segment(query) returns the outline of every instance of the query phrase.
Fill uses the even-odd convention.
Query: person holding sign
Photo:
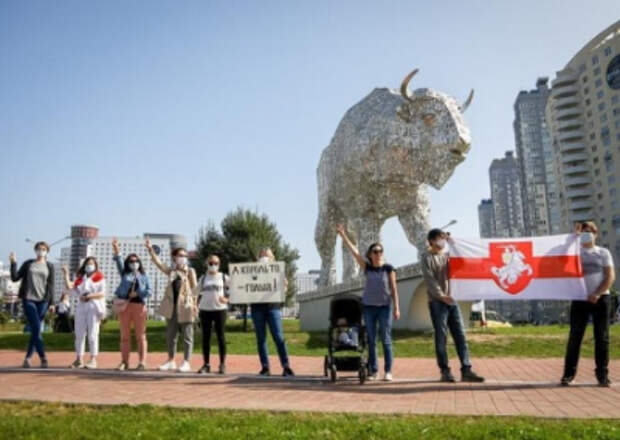
[[[210,359],[211,337],[212,326],[215,330],[218,342],[219,358],[220,362],[218,372],[220,374],[225,374],[226,343],[225,340],[225,325],[229,300],[226,294],[229,286],[229,278],[223,273],[219,271],[220,265],[220,261],[218,255],[209,255],[206,262],[207,272],[198,280],[199,294],[199,314],[202,331],[203,365],[198,372],[199,374],[210,373]]]
[[[192,369],[189,362],[193,349],[194,325],[198,310],[194,293],[197,286],[196,271],[188,265],[188,251],[183,248],[177,248],[172,251],[173,262],[171,267],[163,263],[156,254],[149,238],[145,238],[145,245],[153,262],[163,273],[169,277],[169,281],[159,309],[159,314],[165,318],[167,326],[166,332],[168,353],[168,360],[159,367],[159,371],[169,371],[176,370],[175,357],[179,333],[183,334],[184,352],[184,359],[177,371],[181,372],[188,372]]]
[[[609,320],[610,300],[609,289],[615,281],[615,273],[612,255],[609,250],[595,244],[598,231],[595,222],[583,222],[576,225],[576,232],[579,236],[581,244],[581,263],[588,295],[587,301],[572,301],[570,308],[570,332],[566,352],[564,372],[561,383],[564,387],[571,384],[576,374],[582,340],[590,317],[592,318],[594,328],[596,375],[599,386],[609,387],[611,383],[608,376],[609,348]]]
[[[366,253],[365,258],[361,256],[357,248],[347,236],[344,225],[338,225],[337,230],[347,248],[363,271],[366,278],[362,299],[364,319],[368,337],[369,359],[369,380],[377,380],[378,366],[376,349],[377,331],[377,324],[384,351],[385,360],[384,371],[384,380],[389,381],[393,380],[392,372],[393,356],[391,335],[392,331],[392,319],[399,319],[400,313],[395,271],[391,265],[385,263],[383,257],[383,246],[379,243],[374,243],[370,245]]]
[[[259,375],[270,375],[270,371],[268,353],[266,328],[268,327],[277,349],[281,365],[283,369],[282,376],[294,376],[294,373],[290,367],[287,349],[284,337],[282,322],[281,304],[277,303],[253,303],[251,306],[251,315],[255,331],[261,367]],[[258,261],[262,263],[273,263],[275,258],[271,249],[267,248],[260,251]]]

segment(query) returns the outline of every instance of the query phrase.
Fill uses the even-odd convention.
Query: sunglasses
[[[214,261],[210,261],[206,264],[211,265],[219,265],[219,262]]]
[[[133,259],[135,260],[129,260],[129,263],[137,263],[140,261]]]
[[[373,249],[372,252],[374,254],[382,254],[383,252],[383,250],[381,249]]]

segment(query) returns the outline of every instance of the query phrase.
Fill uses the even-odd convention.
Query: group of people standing
[[[210,373],[211,332],[215,330],[219,354],[218,374],[226,374],[226,353],[225,324],[227,316],[229,277],[220,271],[220,261],[217,255],[209,255],[206,262],[207,272],[198,280],[195,271],[189,264],[188,251],[182,247],[172,250],[172,263],[168,265],[161,261],[147,237],[145,245],[155,266],[169,278],[158,312],[166,319],[166,339],[168,359],[157,368],[162,371],[189,372],[194,342],[194,324],[200,320],[202,334],[203,364],[198,373]],[[113,308],[119,319],[121,360],[116,370],[123,371],[130,368],[131,332],[133,327],[138,349],[138,363],[135,370],[146,370],[148,345],[146,333],[147,310],[146,300],[152,293],[152,287],[139,255],[132,253],[123,259],[118,242],[114,240],[112,244],[114,261],[121,279],[114,293]],[[100,324],[106,313],[106,279],[94,257],[86,257],[77,272],[75,280],[71,281],[67,267],[62,268],[65,287],[76,300],[74,332],[76,357],[70,368],[97,369]],[[48,366],[42,335],[42,323],[48,311],[54,313],[55,307],[53,302],[54,266],[46,260],[50,245],[41,241],[34,246],[36,258],[27,261],[18,268],[15,253],[10,254],[11,277],[14,282],[21,281],[19,294],[31,335],[22,367],[29,368],[35,350],[39,354],[42,369]],[[259,375],[271,375],[267,346],[267,327],[271,333],[277,348],[284,376],[293,376],[283,332],[280,304],[252,304],[252,314],[261,368]],[[266,247],[259,252],[258,261],[267,263],[275,261],[273,252]],[[175,359],[179,335],[183,343],[183,359],[178,368]],[[64,295],[58,307],[67,315],[68,299]],[[90,353],[88,361],[84,362],[86,338]]]
[[[206,261],[207,271],[199,280],[189,264],[187,249],[179,248],[172,251],[172,264],[168,266],[159,259],[148,238],[145,245],[155,266],[169,278],[159,312],[166,319],[167,361],[158,368],[165,371],[189,372],[194,336],[194,324],[198,319],[201,324],[204,362],[198,373],[211,373],[210,359],[211,333],[214,328],[218,342],[219,360],[218,373],[225,374],[226,357],[225,324],[228,305],[227,291],[230,279],[220,271],[220,261],[217,255],[209,255]],[[588,293],[587,301],[572,301],[570,309],[570,330],[561,385],[569,386],[576,375],[580,349],[586,326],[591,318],[594,326],[596,375],[599,385],[609,387],[609,290],[615,279],[613,260],[610,251],[595,244],[598,229],[593,222],[583,222],[576,225],[575,233],[580,236],[582,268]],[[450,292],[448,243],[450,235],[439,229],[433,229],[427,233],[428,249],[419,258],[427,288],[431,321],[434,329],[435,353],[442,383],[457,381],[450,370],[446,348],[448,333],[452,335],[461,364],[461,380],[465,382],[483,382],[484,378],[473,371],[461,312]],[[384,380],[393,381],[392,322],[400,317],[395,269],[384,260],[384,249],[381,243],[372,243],[363,257],[347,235],[344,226],[340,225],[336,230],[366,277],[362,300],[369,349],[369,378],[376,381],[378,373],[377,339],[381,340],[384,351]],[[121,371],[129,368],[131,329],[133,325],[138,347],[138,371],[146,368],[147,345],[146,330],[147,311],[145,301],[153,292],[139,255],[133,253],[122,259],[118,244],[115,240],[113,246],[114,260],[122,279],[115,292],[114,308],[120,319]],[[105,279],[95,258],[89,256],[82,264],[74,281],[70,281],[67,269],[63,268],[66,287],[78,300],[75,316],[75,348],[76,358],[71,367],[96,368],[100,323],[105,314]],[[43,368],[48,366],[41,335],[41,323],[48,309],[53,309],[53,266],[45,259],[50,247],[44,242],[35,244],[36,258],[25,262],[18,270],[15,255],[10,254],[12,281],[22,281],[19,291],[31,335],[23,366],[29,368],[33,352],[37,351]],[[266,338],[268,328],[275,342],[284,376],[292,376],[282,325],[282,315],[278,304],[252,304],[251,314],[256,336],[262,375],[270,375]],[[175,362],[177,341],[180,334],[183,340],[183,360],[178,369]],[[258,256],[259,262],[272,262],[276,259],[270,249],[263,249]],[[89,340],[90,360],[83,364],[85,338]]]

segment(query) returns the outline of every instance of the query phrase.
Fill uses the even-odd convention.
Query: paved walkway
[[[592,359],[582,359],[580,374],[574,386],[567,388],[557,386],[562,369],[562,359],[474,359],[475,370],[488,378],[485,384],[444,384],[437,382],[438,373],[433,359],[396,358],[394,371],[395,381],[390,383],[379,381],[360,386],[352,373],[344,373],[335,385],[322,378],[322,357],[292,357],[291,362],[297,376],[290,380],[276,375],[266,378],[253,375],[259,368],[257,356],[229,355],[227,376],[171,373],[162,373],[152,370],[141,372],[130,371],[119,373],[113,370],[119,360],[119,353],[101,353],[99,361],[100,370],[70,370],[66,368],[73,360],[71,352],[55,352],[48,354],[51,367],[47,370],[18,368],[23,358],[23,352],[0,351],[0,399],[54,401],[101,404],[147,404],[187,407],[376,413],[403,413],[469,415],[525,415],[545,417],[593,417],[614,418],[620,415],[620,361],[612,361],[610,368],[613,385],[607,389],[595,387]],[[164,360],[164,353],[151,353],[149,357],[150,366],[154,367]],[[199,369],[201,357],[195,354],[192,364],[194,369]],[[279,375],[280,369],[274,357],[271,372]],[[34,365],[39,365],[35,354]]]

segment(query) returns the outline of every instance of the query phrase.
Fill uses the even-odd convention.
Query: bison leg
[[[335,254],[335,250],[337,235],[336,229],[337,223],[337,219],[332,215],[324,212],[327,210],[321,209],[317,222],[315,233],[315,240],[316,246],[322,261],[321,274],[318,282],[319,286],[323,287],[335,284],[336,280]]]
[[[427,232],[430,228],[428,220],[429,211],[428,204],[428,198],[426,194],[422,194],[421,200],[416,201],[419,203],[414,204],[411,209],[407,209],[400,213],[398,217],[400,223],[403,228],[409,242],[417,248],[418,254],[418,258],[428,248],[426,237]]]
[[[373,243],[381,241],[381,233],[380,235],[381,228],[384,222],[384,219],[376,218],[368,216],[364,216],[363,218],[358,219],[354,222],[358,235],[358,249],[363,258],[366,259],[366,253],[370,245]]]

